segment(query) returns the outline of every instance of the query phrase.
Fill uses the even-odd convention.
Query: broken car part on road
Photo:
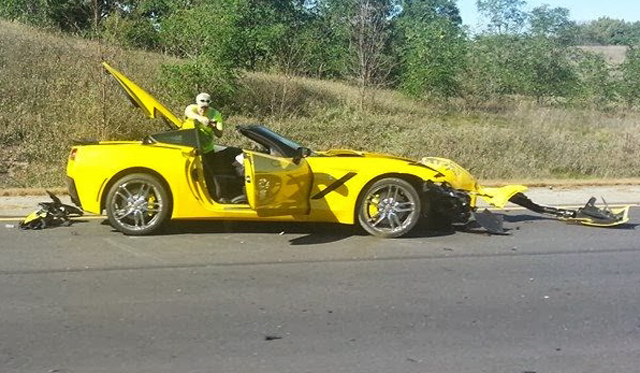
[[[32,229],[36,230],[41,229],[58,226],[69,226],[72,222],[69,218],[76,216],[82,216],[83,212],[76,207],[68,205],[62,203],[60,199],[52,193],[48,191],[46,192],[52,200],[52,202],[39,202],[39,209],[28,215],[24,220],[19,223],[19,227],[22,229]]]

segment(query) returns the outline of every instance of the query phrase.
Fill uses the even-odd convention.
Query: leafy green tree
[[[468,69],[465,76],[466,91],[473,96],[488,98],[511,94],[517,94],[535,97],[539,101],[552,97],[566,97],[572,95],[577,84],[577,75],[571,63],[569,50],[557,42],[543,37],[531,37],[523,35],[486,35],[478,38],[470,49]]]
[[[603,55],[598,53],[579,51],[577,58],[577,71],[579,78],[579,85],[576,93],[576,97],[581,100],[588,103],[593,103],[597,105],[605,105],[614,102],[616,98],[617,81],[612,74],[610,68],[607,64]]]
[[[493,33],[501,34],[514,33],[518,33],[525,27],[527,19],[527,14],[524,10],[524,6],[526,5],[526,1],[522,0],[477,0],[476,5],[481,15],[488,19],[488,30]]]
[[[390,52],[392,32],[390,20],[396,8],[396,2],[392,0],[326,0],[321,2],[321,6],[333,30],[333,39],[336,51],[341,51],[340,64],[344,69],[343,76],[355,81],[360,89],[360,106],[363,107],[370,87],[385,85],[393,69],[393,59]]]
[[[0,5],[0,16],[10,19],[18,20],[40,26],[45,26],[54,27],[64,31],[75,32],[85,31],[91,27],[93,15],[92,4],[84,0],[61,0],[57,1],[37,0],[4,0]]]
[[[213,101],[218,109],[226,111],[233,108],[233,98],[238,86],[238,76],[237,71],[218,64],[206,58],[195,58],[186,63],[178,64],[166,64],[161,67],[160,78],[161,85],[170,92],[172,96],[177,98],[185,102],[191,102],[198,93],[205,91],[211,94]]]
[[[576,23],[570,19],[570,10],[562,7],[550,8],[547,4],[534,8],[529,15],[529,20],[531,32],[534,36],[543,36],[549,38],[553,38],[567,45],[575,42],[576,36]]]
[[[626,59],[620,68],[622,76],[620,91],[623,98],[629,107],[640,104],[640,49],[636,48],[631,48],[627,53]]]
[[[210,0],[201,2],[193,6],[177,9],[160,22],[162,46],[169,52],[184,56],[193,56],[203,54],[230,62],[234,67],[252,70],[265,69],[271,66],[276,56],[275,51],[282,44],[286,42],[292,31],[296,29],[300,14],[304,9],[301,0],[293,1],[259,0]]]
[[[575,69],[571,64],[570,59],[569,50],[555,41],[544,37],[535,37],[530,39],[525,39],[525,42],[523,67],[526,79],[525,80],[526,85],[523,88],[523,93],[531,95],[540,101],[548,97],[567,97],[573,94],[578,81]]]
[[[416,0],[405,2],[403,10],[397,21],[397,29],[400,40],[398,44],[397,51],[401,59],[400,70],[400,85],[406,92],[415,97],[432,96],[442,96],[449,97],[459,93],[459,78],[464,66],[466,49],[466,39],[461,27],[461,19],[454,1],[448,0]]]
[[[629,37],[631,32],[629,24],[622,20],[614,19],[607,17],[602,17],[598,19],[579,26],[580,33],[579,34],[581,42],[585,44],[612,45],[622,44],[624,45],[629,44]]]

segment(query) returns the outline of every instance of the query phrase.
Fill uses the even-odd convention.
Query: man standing
[[[196,98],[196,103],[188,106],[185,110],[185,119],[181,129],[197,128],[200,141],[200,146],[209,194],[218,202],[227,203],[229,199],[242,193],[244,171],[241,167],[242,159],[239,167],[234,166],[234,157],[241,156],[241,149],[218,146],[216,150],[214,138],[221,138],[224,128],[222,113],[210,107],[211,99],[208,93],[199,93]]]
[[[199,93],[196,98],[196,104],[189,105],[185,110],[185,115],[186,119],[182,126],[183,129],[198,128],[202,140],[201,149],[204,155],[214,150],[214,137],[221,138],[224,128],[222,116],[220,112],[210,107],[211,100],[209,93]]]

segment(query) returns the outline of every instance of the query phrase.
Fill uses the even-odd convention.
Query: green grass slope
[[[312,148],[323,149],[333,147],[363,149],[413,157],[438,156],[452,158],[482,179],[609,178],[636,177],[640,175],[640,114],[631,112],[607,112],[539,106],[530,102],[513,99],[479,108],[471,108],[463,104],[431,105],[409,99],[397,92],[385,90],[374,91],[361,111],[359,90],[343,83],[260,73],[245,73],[234,101],[234,112],[225,112],[229,125],[262,122]],[[162,130],[162,123],[144,119],[138,109],[131,107],[115,83],[101,72],[100,61],[104,59],[137,82],[179,115],[187,103],[168,95],[159,82],[160,65],[178,60],[162,55],[105,46],[93,41],[48,33],[19,24],[0,21],[0,173],[0,189],[20,186],[43,187],[63,185],[68,151],[73,139],[136,139],[149,132]],[[230,130],[225,133],[224,144],[243,145],[242,140]]]

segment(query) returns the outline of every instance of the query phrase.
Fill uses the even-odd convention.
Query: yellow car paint
[[[142,109],[146,116],[150,118],[157,118],[159,114],[168,120],[177,128],[182,127],[182,121],[174,115],[154,98],[149,94],[121,73],[113,68],[104,61],[102,65],[116,80],[120,84],[131,99],[134,104]]]

